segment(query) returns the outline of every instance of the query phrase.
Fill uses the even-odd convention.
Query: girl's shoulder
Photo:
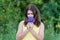
[[[44,27],[44,23],[42,22],[41,21],[40,27]]]
[[[23,25],[24,24],[24,20],[20,21],[19,25]]]
[[[40,25],[44,25],[44,23],[42,21]]]

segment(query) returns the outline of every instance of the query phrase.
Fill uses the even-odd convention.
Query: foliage
[[[32,3],[36,5],[40,11],[41,21],[44,23],[45,27],[45,31],[44,36],[45,34],[44,39],[45,40],[60,40],[60,0],[45,0],[47,1],[43,0],[0,0],[0,40],[16,40],[15,36],[16,38],[16,34],[18,27],[19,22],[24,19],[24,10],[28,4]]]

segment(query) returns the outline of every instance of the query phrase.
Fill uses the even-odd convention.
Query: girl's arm
[[[19,23],[18,30],[16,36],[16,40],[22,40],[27,33],[28,32],[27,28],[23,33],[22,29],[23,23],[24,22]]]
[[[44,38],[44,24],[42,22],[41,25],[38,27],[40,27],[39,30],[39,34],[38,34],[32,29],[30,29],[30,30],[34,37],[38,40],[43,40]]]

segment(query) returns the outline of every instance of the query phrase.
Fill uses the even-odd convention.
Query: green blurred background
[[[19,22],[24,19],[24,10],[27,5],[31,3],[35,4],[38,8],[40,10],[41,20],[44,24],[45,26],[44,39],[45,40],[60,40],[60,0],[0,0],[0,40],[16,40],[16,34],[18,27]]]

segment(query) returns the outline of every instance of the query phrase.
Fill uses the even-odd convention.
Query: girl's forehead
[[[27,13],[33,13],[33,11],[29,10],[28,9]]]

